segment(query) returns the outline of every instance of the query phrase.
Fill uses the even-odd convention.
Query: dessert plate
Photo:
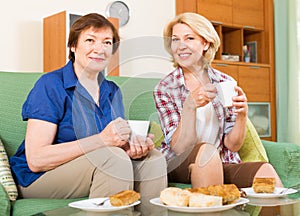
[[[71,207],[76,208],[87,211],[100,212],[106,212],[117,211],[131,207],[139,204],[141,202],[139,201],[135,202],[129,205],[123,206],[112,206],[110,203],[109,198],[108,200],[104,202],[104,204],[100,206],[95,204],[96,203],[101,203],[102,201],[107,199],[107,197],[103,197],[105,198],[95,198],[77,201],[67,204]]]
[[[247,187],[249,188],[241,188],[241,190],[242,190],[246,193],[248,197],[263,198],[274,198],[286,196],[286,195],[296,193],[297,191],[296,189],[288,188],[275,187],[274,192],[272,193],[258,193],[254,192],[253,188],[251,187]]]
[[[249,200],[245,198],[241,198],[235,202],[236,203],[221,206],[203,207],[188,207],[172,206],[168,206],[162,203],[160,199],[161,198],[154,198],[150,200],[150,204],[151,203],[158,206],[166,208],[173,211],[191,213],[195,213],[214,212],[218,212],[227,210],[232,208],[236,206],[245,204],[249,202]]]

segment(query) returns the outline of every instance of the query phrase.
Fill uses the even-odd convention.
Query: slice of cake
[[[254,178],[252,187],[254,191],[254,192],[259,193],[273,193],[275,189],[275,178]]]
[[[112,206],[124,206],[129,205],[139,200],[140,199],[140,195],[139,193],[132,190],[125,190],[118,193],[114,194],[110,196],[109,195],[110,202]]]

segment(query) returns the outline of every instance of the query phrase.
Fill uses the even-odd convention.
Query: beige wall
[[[43,25],[42,21],[44,17],[51,15],[64,10],[74,13],[83,14],[93,12],[97,12],[105,15],[106,6],[113,0],[89,0],[85,1],[79,0],[28,0],[24,1],[18,0],[10,0],[1,5],[0,14],[1,37],[0,44],[1,49],[0,56],[0,71],[11,71],[38,72],[43,70],[43,43],[42,39]],[[128,24],[120,29],[120,33],[123,43],[120,50],[121,60],[120,74],[126,76],[160,76],[169,72],[172,68],[166,54],[163,49],[162,38],[161,38],[164,25],[175,15],[175,0],[123,0],[128,4],[131,9],[131,18]],[[150,48],[149,54],[145,51]]]

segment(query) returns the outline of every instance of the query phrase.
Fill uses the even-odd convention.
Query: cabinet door
[[[197,0],[176,0],[176,13],[177,15],[185,12],[195,12],[196,14],[197,10]]]
[[[264,29],[264,0],[251,0],[251,2],[244,0],[232,0],[233,2],[233,11],[232,20],[233,24],[235,24],[250,28]]]
[[[219,70],[219,71],[227,74],[232,77],[238,82],[238,70],[239,70],[238,66],[234,65],[231,65],[223,63],[212,63],[212,67],[215,69]]]
[[[239,86],[243,89],[246,94],[248,101],[257,102],[268,102],[271,100],[270,93],[270,69],[266,67],[246,66],[239,66]]]
[[[197,0],[197,12],[202,15],[204,16],[211,21],[216,23],[231,24],[232,24],[232,0]]]
[[[43,62],[44,72],[49,72],[53,70],[57,69],[65,65],[67,60],[67,48],[66,35],[67,29],[66,23],[67,15],[66,11],[65,11],[52,15],[43,19]]]

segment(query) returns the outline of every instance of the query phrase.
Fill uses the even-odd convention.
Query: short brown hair
[[[75,56],[73,52],[71,50],[72,47],[76,47],[80,33],[85,30],[91,28],[89,27],[98,28],[109,28],[112,30],[113,36],[113,48],[112,53],[114,54],[117,50],[119,46],[120,38],[117,30],[110,21],[103,16],[99,14],[95,13],[90,13],[79,18],[75,21],[71,27],[69,34],[68,43],[69,52],[69,56],[68,56],[70,60],[75,61]]]

